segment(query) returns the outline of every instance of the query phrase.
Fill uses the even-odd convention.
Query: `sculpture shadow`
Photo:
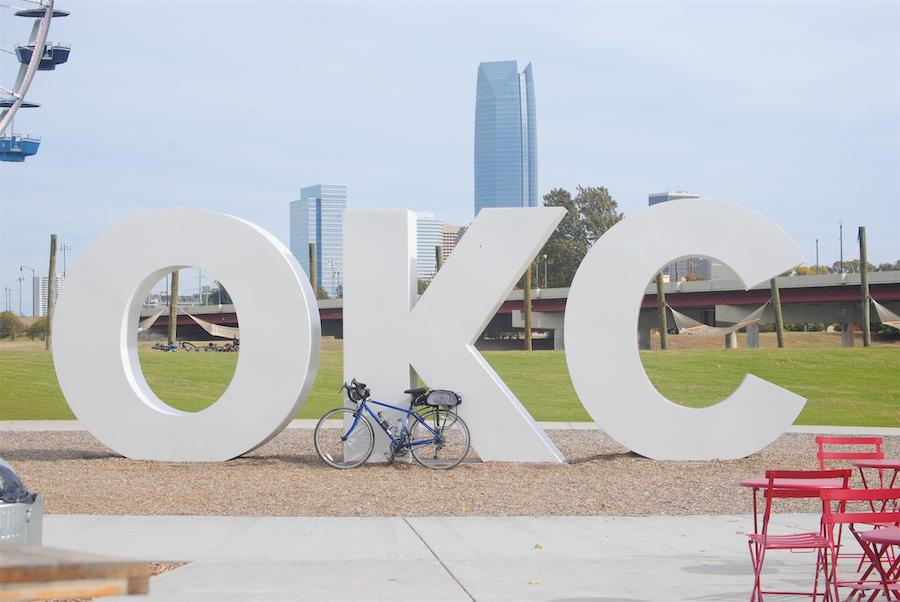
[[[625,458],[635,459],[644,457],[633,452],[627,451],[622,452],[602,453],[579,457],[568,459],[566,463],[574,465],[587,463],[595,461],[612,461]]]
[[[122,456],[111,451],[90,451],[70,449],[50,450],[44,450],[25,449],[21,450],[4,451],[2,457],[8,461],[47,461],[70,460],[82,460],[127,459]]]

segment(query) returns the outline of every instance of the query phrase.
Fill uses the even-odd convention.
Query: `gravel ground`
[[[657,462],[635,455],[598,431],[547,431],[570,461],[563,465],[478,462],[473,451],[468,462],[450,471],[430,471],[415,464],[371,465],[343,472],[326,467],[314,454],[311,429],[289,429],[247,456],[224,463],[188,464],[133,461],[116,455],[85,432],[0,432],[0,455],[13,465],[29,488],[45,494],[48,514],[367,516],[674,515],[744,513],[750,511],[750,493],[736,485],[741,479],[762,475],[767,468],[813,469],[816,465],[813,435],[787,434],[763,451],[743,460],[703,462]],[[900,457],[900,437],[885,438],[886,457]],[[805,499],[792,509],[814,510]]]

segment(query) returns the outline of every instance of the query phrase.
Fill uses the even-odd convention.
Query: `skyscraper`
[[[46,276],[33,277],[33,315],[42,317],[48,315],[49,283],[49,278]],[[54,276],[56,281],[55,288],[55,300],[57,300],[64,280],[62,275],[58,273]]]
[[[343,212],[347,207],[347,189],[346,185],[321,184],[301,189],[300,199],[290,203],[290,250],[309,276],[309,243],[316,243],[316,274],[318,287],[333,298],[342,295],[343,249]]]
[[[432,280],[437,270],[435,251],[435,247],[442,245],[443,227],[441,220],[435,218],[433,214],[419,211],[416,215],[417,221],[417,279]]]
[[[466,226],[459,226],[447,224],[444,224],[442,234],[442,260],[445,261],[447,260],[467,228]]]
[[[674,200],[689,199],[699,199],[701,195],[691,192],[683,191],[668,192],[654,193],[649,194],[649,205],[652,206],[660,203]]]
[[[476,99],[474,160],[474,207],[476,216],[483,207],[535,207],[540,205],[537,187],[537,168],[534,89],[532,67],[530,62],[520,74],[516,61],[482,62],[478,69]]]
[[[712,275],[712,265],[709,259],[694,257],[683,257],[667,265],[661,270],[663,274],[668,275],[670,282],[678,282],[684,279],[694,279],[709,280]],[[695,199],[700,199],[700,195],[692,192],[680,191],[668,192],[651,193],[648,200],[650,206],[674,200]]]

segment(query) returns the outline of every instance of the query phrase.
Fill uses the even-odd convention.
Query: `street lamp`
[[[32,283],[36,276],[35,268],[28,266],[20,265],[20,273],[25,269],[29,269],[32,273]],[[35,317],[34,306],[33,292],[34,290],[32,286],[32,317]]]
[[[20,274],[16,279],[19,285],[19,316],[23,316],[22,309],[22,283],[26,280],[25,276]]]
[[[840,273],[842,274],[844,273],[843,250],[843,238],[842,234],[843,230],[843,224],[842,220],[839,220],[839,224],[840,258]]]
[[[331,273],[331,282],[332,286],[331,297],[334,298],[336,297],[336,293],[335,278],[336,274],[334,268],[334,259],[329,257],[329,261]]]
[[[543,288],[547,288],[548,284],[548,258],[547,254],[542,254],[542,258],[544,262],[544,284]]]
[[[72,249],[72,243],[60,243],[59,246],[59,250],[63,252],[63,278],[65,278],[67,273],[67,252]]]

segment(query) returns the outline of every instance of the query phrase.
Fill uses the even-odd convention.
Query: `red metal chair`
[[[826,460],[851,460],[874,459],[884,459],[883,446],[883,437],[852,437],[830,436],[816,436],[815,440],[817,445],[817,456],[820,470],[826,470]],[[831,451],[825,446],[873,446],[872,451]]]
[[[856,490],[824,490],[820,492],[823,503],[823,527],[829,543],[829,554],[831,558],[831,571],[828,575],[828,587],[835,600],[840,600],[838,587],[852,587],[849,599],[868,589],[874,590],[868,600],[875,600],[882,591],[887,600],[900,600],[900,556],[888,553],[892,546],[900,546],[900,512],[895,505],[888,512],[887,503],[900,501],[900,488],[888,489]],[[869,562],[867,569],[855,580],[840,581],[838,577],[839,537],[835,537],[835,527],[847,526],[858,542]],[[857,531],[857,525],[881,525],[881,527],[863,531]],[[881,511],[874,511],[875,502],[880,502]],[[873,572],[877,572],[878,580],[869,579]],[[853,508],[858,504],[864,508]]]
[[[768,530],[773,508],[773,500],[789,498],[820,498],[820,489],[814,486],[800,487],[801,481],[821,479],[843,479],[843,488],[847,487],[852,471],[848,469],[823,471],[793,471],[771,470],[766,472],[767,486],[765,492],[765,510],[763,516],[762,528],[759,533],[747,534],[749,550],[754,572],[754,585],[750,600],[754,602],[763,602],[763,594],[784,595],[809,595],[814,602],[819,595],[818,586],[820,573],[827,577],[829,571],[827,566],[829,542],[822,531],[787,534],[769,535]],[[763,590],[761,582],[761,574],[767,550],[814,551],[817,558],[812,592]],[[780,487],[777,480],[791,479],[795,484],[791,489]],[[827,584],[821,595],[825,599],[827,595]]]
[[[817,445],[817,456],[820,470],[825,470],[826,460],[847,460],[852,461],[857,460],[884,459],[883,444],[883,437],[877,437],[820,436],[816,436],[815,440]],[[841,553],[843,558],[859,558],[857,571],[861,570],[866,560],[866,555],[851,553]],[[857,448],[861,446],[871,447],[871,451],[862,451]],[[860,474],[864,484],[868,489],[863,472],[860,468]],[[834,451],[835,447],[845,447],[844,451]],[[838,546],[840,549],[840,532],[838,538]],[[851,446],[855,450],[846,450]],[[883,473],[880,477],[883,484]],[[875,510],[874,505],[870,509]]]

